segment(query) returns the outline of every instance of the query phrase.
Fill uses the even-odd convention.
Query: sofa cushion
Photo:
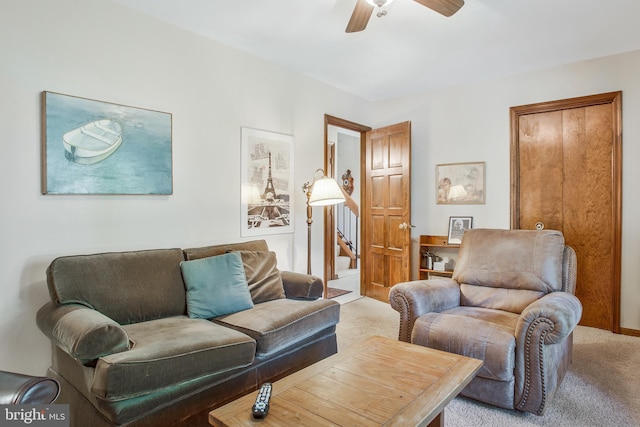
[[[517,320],[517,316],[512,313],[478,309],[461,307],[439,313],[430,312],[419,317],[415,322],[412,332],[411,343],[483,360],[484,364],[477,376],[498,381],[513,381],[515,373],[515,339],[513,326]]]
[[[312,301],[304,301],[288,299],[277,299],[255,305],[252,309],[212,319],[217,323],[240,331],[253,338],[257,342],[256,356],[263,356],[269,355],[296,343],[325,329],[336,325],[339,321],[340,305],[335,301],[323,299]]]
[[[52,261],[47,270],[47,284],[52,301],[57,304],[76,303],[95,309],[120,324],[126,324],[185,314],[185,292],[179,264],[184,259],[182,249],[158,249],[150,250],[82,255],[60,257]]]
[[[249,290],[241,257],[239,253],[230,253],[217,256],[182,262],[180,264],[186,288],[186,299],[188,316],[192,318],[203,318],[207,319],[252,308],[253,304]]]
[[[259,251],[239,251],[241,256],[251,297],[254,303],[257,304],[275,299],[285,298],[285,295],[282,278],[280,272],[277,268],[277,260],[275,252]]]
[[[179,316],[124,326],[126,331],[133,344],[130,350],[106,356],[98,360],[91,389],[94,395],[102,400],[115,401],[143,395],[192,380],[247,366],[253,362],[256,345],[255,341],[246,335],[203,319],[191,319],[185,316]]]

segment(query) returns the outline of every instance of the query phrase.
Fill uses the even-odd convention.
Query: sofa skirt
[[[272,382],[323,359],[337,352],[337,344],[334,325],[283,351],[264,360],[257,358],[252,365],[218,380],[208,383],[183,385],[164,396],[145,396],[126,402],[109,403],[105,402],[89,402],[86,396],[67,380],[62,372],[66,363],[76,363],[71,360],[64,361],[59,358],[69,357],[62,352],[57,352],[55,365],[50,368],[48,373],[61,382],[61,392],[56,402],[70,404],[70,425],[76,427],[90,426],[95,427],[117,426],[148,427],[176,426],[181,427],[209,427],[208,414],[213,409],[258,389],[262,383],[268,381]],[[93,404],[109,405],[103,408],[106,414],[101,413]],[[72,372],[77,372],[79,367],[75,366]]]

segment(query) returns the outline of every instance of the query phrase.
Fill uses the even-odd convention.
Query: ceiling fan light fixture
[[[382,7],[390,5],[394,0],[366,0],[367,2],[368,3],[375,7],[379,7],[382,8]]]
[[[366,2],[373,6],[377,8],[376,16],[380,18],[386,15],[387,11],[385,7],[392,3],[395,0],[366,0]]]
[[[367,27],[367,23],[375,10],[377,17],[384,17],[387,13],[385,7],[393,2],[393,0],[356,0],[355,7],[345,30],[346,33],[351,33],[363,31]],[[449,17],[456,13],[464,4],[464,0],[413,0],[416,2],[444,16]]]

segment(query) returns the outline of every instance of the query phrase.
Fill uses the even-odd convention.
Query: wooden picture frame
[[[294,232],[293,185],[293,149],[295,140],[293,136],[274,132],[242,127],[241,132],[241,236],[246,237],[274,234],[289,233]]]
[[[436,204],[485,204],[485,162],[466,162],[468,163],[436,164]]]
[[[453,216],[449,218],[448,235],[447,244],[455,244],[457,245],[461,244],[463,234],[467,230],[472,228],[473,217],[467,216]]]

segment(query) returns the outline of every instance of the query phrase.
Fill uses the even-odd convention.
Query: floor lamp
[[[329,177],[325,175],[323,169],[317,169],[311,183],[307,182],[303,185],[303,190],[307,197],[307,224],[308,232],[307,255],[307,274],[311,275],[311,237],[312,211],[312,206],[326,206],[333,205],[344,202],[345,198],[341,189],[335,179]]]

